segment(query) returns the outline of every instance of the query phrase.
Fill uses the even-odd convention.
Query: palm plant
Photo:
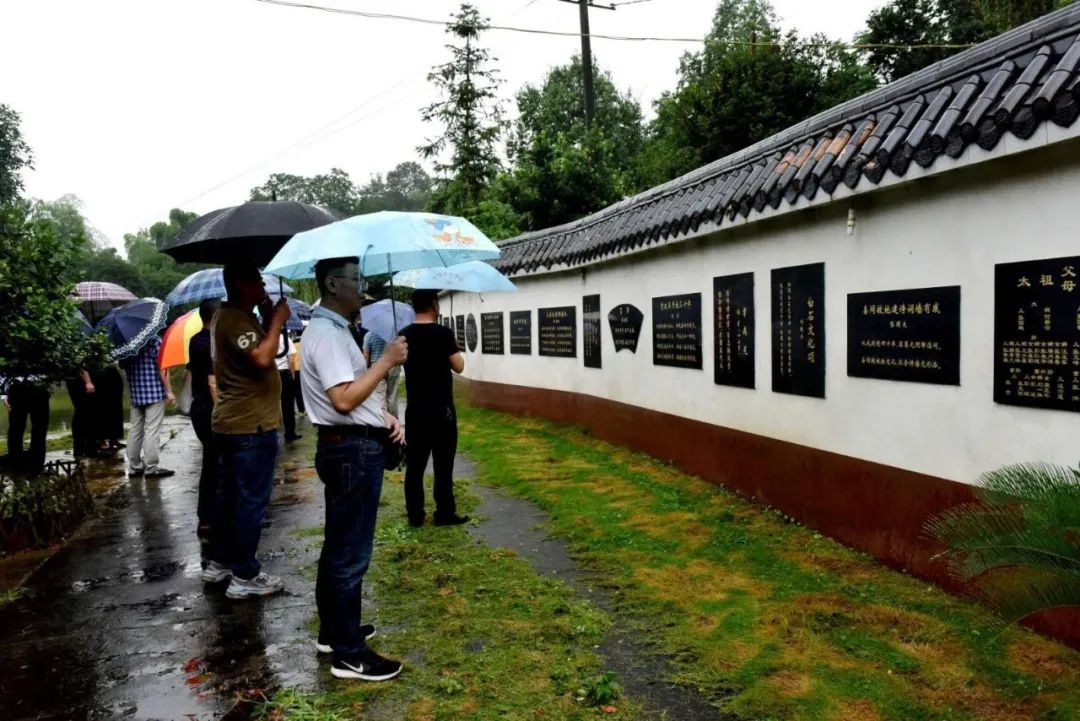
[[[1016,622],[1040,611],[1056,608],[1080,606],[1080,470],[1048,463],[1027,463],[1007,466],[981,475],[976,482],[978,502],[957,506],[931,519],[925,527],[929,535],[947,547],[939,556],[947,560],[950,573],[971,585],[975,593],[995,611],[1006,624]]]

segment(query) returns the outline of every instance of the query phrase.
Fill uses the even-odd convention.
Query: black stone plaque
[[[504,325],[502,312],[481,313],[482,353],[487,354],[504,354]]]
[[[616,352],[626,349],[633,353],[636,352],[644,317],[643,313],[637,308],[630,304],[621,304],[612,309],[608,316],[609,324]]]
[[[696,293],[652,298],[653,347],[653,364],[659,365],[699,369],[703,367],[701,310],[701,293]]]
[[[1080,262],[1079,256],[995,265],[995,282],[994,399],[996,403],[1080,412],[1080,290],[1077,285]]]
[[[531,342],[532,338],[531,321],[531,311],[510,311],[510,354],[516,354],[531,355]]]
[[[471,352],[475,352],[478,344],[478,329],[475,317],[471,312],[466,319],[466,337],[468,345],[468,350]]]
[[[594,368],[601,368],[601,328],[600,295],[583,296],[583,316],[582,327],[584,362],[585,367]]]
[[[576,358],[576,306],[566,306],[564,307],[542,308],[538,309],[539,343],[539,355],[543,356],[564,357]]]
[[[805,265],[771,270],[772,374],[772,390],[777,392],[825,398],[825,348],[824,263]]]
[[[465,315],[456,315],[454,327],[458,347],[460,351],[464,352],[466,348],[465,325]]]
[[[754,297],[754,273],[745,273],[713,278],[714,317],[715,321],[714,380],[716,384],[750,388],[755,388]]]
[[[848,342],[848,376],[951,385],[960,385],[960,286],[848,294],[847,324]]]

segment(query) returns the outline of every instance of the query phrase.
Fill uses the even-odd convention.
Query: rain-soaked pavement
[[[200,580],[200,545],[196,537],[196,495],[200,448],[186,418],[167,417],[161,464],[178,471],[172,478],[124,480],[122,460],[93,461],[86,466],[93,486],[114,488],[99,504],[99,517],[86,523],[75,537],[28,578],[25,596],[0,608],[0,721],[51,719],[247,719],[252,706],[244,700],[253,690],[295,686],[317,691],[335,684],[312,650],[310,625],[315,609],[313,578],[319,543],[293,531],[323,524],[323,491],[314,471],[311,444],[285,448],[280,455],[271,505],[272,525],[263,532],[259,555],[267,571],[284,577],[285,593],[251,602],[231,602],[224,597],[224,584],[204,587]],[[469,530],[478,543],[511,548],[534,565],[536,572],[564,580],[578,593],[611,612],[609,593],[576,564],[564,541],[547,537],[539,528],[546,516],[532,503],[473,484],[481,500],[479,525]],[[630,695],[643,702],[642,719],[726,719],[706,698],[664,680],[672,668],[642,639],[618,629],[620,623],[597,649],[606,669],[616,671]],[[472,477],[471,463],[460,457],[457,476]]]
[[[199,445],[185,418],[167,417],[163,438],[177,431],[162,451],[162,465],[177,470],[175,477],[121,482],[100,508],[100,517],[87,523],[70,543],[48,561],[27,581],[28,594],[0,608],[0,719],[201,719],[246,716],[245,705],[237,702],[238,692],[329,679],[312,650],[308,625],[314,613],[314,583],[300,574],[317,563],[317,544],[289,533],[294,529],[322,525],[323,499],[309,448],[282,452],[271,507],[272,525],[264,530],[259,554],[266,570],[285,577],[285,593],[255,602],[229,602],[224,596],[224,585],[205,587],[200,581],[200,545],[196,537],[196,497]],[[94,475],[121,478],[124,464],[118,460],[93,462],[87,469]]]

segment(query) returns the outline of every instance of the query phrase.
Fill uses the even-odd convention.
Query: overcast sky
[[[0,0],[0,101],[21,113],[23,133],[35,152],[35,170],[24,176],[29,195],[50,200],[70,192],[82,199],[89,222],[117,246],[125,234],[164,218],[173,206],[201,213],[240,202],[273,171],[312,174],[340,166],[358,182],[415,156],[415,147],[434,131],[419,120],[419,108],[435,99],[425,77],[431,66],[446,59],[446,35],[441,27],[268,5],[254,0]],[[652,100],[675,83],[679,55],[700,45],[652,42],[631,43],[594,39],[593,52],[621,89],[629,89],[650,116]],[[592,33],[702,38],[709,28],[717,0],[651,0],[608,11],[593,9],[590,14]],[[580,40],[491,30],[484,36],[504,80],[503,93],[508,99],[523,83],[540,81],[547,70],[580,51]],[[785,27],[847,40],[862,28],[865,18],[883,0],[773,0]],[[578,9],[560,0],[476,0],[475,5],[495,24],[575,32],[578,27]],[[445,19],[460,4],[455,0],[304,0],[310,4]]]

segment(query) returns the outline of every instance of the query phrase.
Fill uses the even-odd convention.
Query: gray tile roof
[[[759,212],[833,193],[841,183],[861,193],[881,183],[886,175],[905,176],[912,163],[930,169],[941,157],[958,158],[971,144],[991,151],[1007,133],[1028,140],[1044,122],[1071,127],[1080,115],[1080,3],[1034,21],[877,90],[837,106],[750,147],[572,223],[522,235],[502,244],[502,256],[493,264],[507,274],[525,274],[557,266],[576,266],[676,236],[695,233],[704,223],[722,224]]]

